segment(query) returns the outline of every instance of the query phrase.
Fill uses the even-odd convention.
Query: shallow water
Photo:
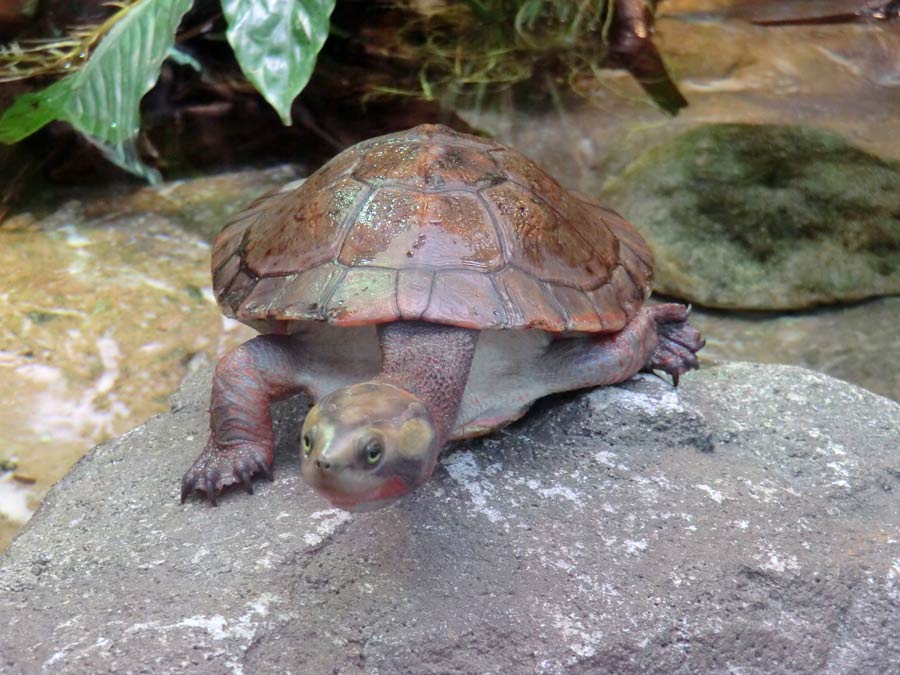
[[[0,460],[16,467],[0,481],[0,545],[36,506],[41,496],[90,446],[116,436],[168,407],[168,396],[197,359],[215,359],[253,332],[221,316],[212,296],[208,271],[210,244],[164,216],[149,213],[87,219],[80,204],[73,203],[40,222],[24,216],[8,220],[0,231],[0,303],[3,318],[0,328]]]

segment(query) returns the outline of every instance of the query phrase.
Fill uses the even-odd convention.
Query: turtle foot
[[[217,506],[217,495],[228,485],[240,483],[249,494],[253,494],[251,478],[255,473],[262,473],[269,481],[274,480],[271,471],[272,455],[261,448],[250,448],[246,446],[218,447],[210,437],[205,449],[182,478],[181,504],[192,494],[205,495],[213,506]]]
[[[673,384],[677,386],[680,375],[700,366],[696,354],[706,343],[696,328],[688,324],[689,306],[671,303],[654,306],[647,309],[657,326],[658,343],[647,364],[647,369],[664,371],[672,376]]]

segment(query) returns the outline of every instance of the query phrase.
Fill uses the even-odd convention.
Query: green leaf
[[[102,142],[117,144],[136,136],[140,126],[139,102],[156,82],[162,62],[174,43],[175,32],[182,17],[192,5],[192,0],[141,0],[111,29],[98,46],[82,70],[75,74],[76,84],[72,95],[66,102],[62,116],[79,130]]]
[[[140,101],[156,82],[161,64],[174,44],[175,31],[182,17],[192,5],[192,0],[142,0],[122,11],[122,16],[103,38],[83,68],[43,90],[20,96],[0,119],[0,142],[9,143],[21,140],[54,119],[66,121],[96,144],[111,161],[152,181],[158,178],[158,174],[141,163],[134,147],[134,140],[140,128]]]
[[[155,169],[144,164],[140,157],[135,138],[130,138],[115,144],[109,144],[98,141],[90,136],[86,136],[104,155],[108,160],[129,172],[146,180],[153,185],[159,184],[162,180],[161,174]]]
[[[70,94],[73,82],[72,77],[66,77],[41,91],[24,94],[17,97],[15,101],[5,112],[0,120],[0,142],[7,144],[15,143],[34,133],[51,121],[60,118],[65,101]]]
[[[336,0],[280,0],[276,3],[269,0],[222,0],[222,8],[229,26],[226,34],[243,72],[278,113],[285,125],[291,125],[291,104],[309,81],[318,55],[329,33],[329,20]]]

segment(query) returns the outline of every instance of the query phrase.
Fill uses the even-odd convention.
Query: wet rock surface
[[[625,673],[817,673],[884,672],[900,660],[900,513],[900,405],[822,374],[782,366],[731,364],[692,373],[677,391],[658,378],[642,376],[623,385],[543,401],[519,424],[486,439],[458,445],[446,455],[429,485],[386,511],[354,515],[328,508],[300,481],[297,439],[303,400],[282,403],[276,412],[279,442],[275,484],[258,483],[255,496],[232,491],[217,509],[200,502],[178,503],[179,477],[205,441],[209,369],[194,375],[172,401],[175,410],[91,451],[55,489],[0,563],[0,672],[92,673],[101,671],[206,672],[563,672],[592,670]]]
[[[785,314],[761,313],[714,312],[694,307],[691,320],[708,341],[701,353],[701,363],[709,364],[733,360],[800,365],[850,382],[900,402],[900,297],[890,297],[844,306],[824,307],[809,311]]]
[[[641,154],[617,180],[609,182],[600,198],[639,225],[655,257],[654,289],[710,307],[741,309],[791,309],[900,293],[900,162],[889,162],[855,148],[838,135],[816,129],[773,125],[703,125]]]

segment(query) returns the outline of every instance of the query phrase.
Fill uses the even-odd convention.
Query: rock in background
[[[702,363],[707,364],[732,360],[801,365],[853,383],[900,402],[900,297],[895,296],[843,306],[837,306],[796,313],[709,311],[694,307],[690,320],[706,338],[707,344],[700,353]]]
[[[769,125],[724,124],[700,126],[641,154],[621,177],[607,185],[601,198],[639,226],[651,246],[656,262],[654,286],[657,291],[711,307],[738,309],[791,309],[900,293],[900,162],[885,161],[852,146],[837,134],[810,128]]]
[[[203,502],[178,503],[179,477],[206,440],[209,370],[194,376],[174,399],[175,411],[90,452],[50,493],[36,516],[0,562],[0,672],[95,673],[99,671],[173,673],[399,672],[836,673],[886,672],[900,661],[900,538],[900,405],[826,376],[792,367],[732,364],[692,373],[677,391],[652,375],[622,385],[541,402],[520,424],[479,441],[461,444],[445,456],[432,481],[418,493],[381,512],[353,515],[328,508],[300,481],[297,437],[304,401],[282,403],[277,412],[279,443],[275,484],[259,483],[254,497],[232,491],[216,509]]]

